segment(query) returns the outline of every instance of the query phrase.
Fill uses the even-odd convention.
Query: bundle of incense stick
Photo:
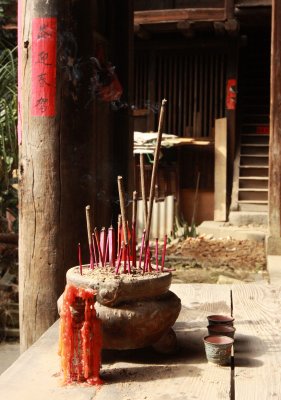
[[[163,99],[161,107],[158,128],[157,140],[154,155],[154,160],[150,188],[148,208],[144,207],[144,216],[146,223],[145,229],[143,233],[140,247],[139,260],[137,265],[136,249],[137,245],[136,236],[137,192],[133,192],[133,205],[131,233],[129,229],[125,203],[124,187],[122,175],[117,178],[121,214],[118,219],[118,225],[117,240],[115,237],[115,232],[112,226],[107,230],[103,227],[99,233],[97,228],[92,229],[92,225],[90,213],[90,206],[86,206],[86,215],[88,240],[90,259],[90,268],[110,266],[115,268],[115,274],[121,273],[121,267],[124,273],[131,273],[133,269],[140,269],[143,273],[155,271],[167,272],[172,270],[164,268],[167,242],[167,235],[165,235],[160,266],[159,265],[159,256],[158,237],[155,243],[155,253],[156,267],[153,267],[151,261],[152,254],[149,241],[153,205],[155,194],[155,185],[161,144],[164,118],[166,103]],[[142,155],[140,161],[142,195],[145,205],[146,201],[144,173],[144,163]],[[81,249],[79,245],[78,251],[79,257],[80,272],[82,275]]]
[[[118,231],[115,235],[115,229],[111,225],[107,230],[104,226],[100,231],[95,227],[92,233],[91,214],[91,209],[89,205],[86,208],[87,227],[90,232],[89,252],[90,256],[89,268],[92,269],[108,266],[114,268],[116,274],[122,273],[132,273],[132,270],[140,269],[143,273],[155,271],[160,272],[167,272],[172,270],[164,268],[167,242],[167,234],[165,236],[161,255],[159,251],[158,237],[155,241],[154,251],[155,267],[151,263],[152,252],[148,245],[148,251],[145,245],[145,239],[146,231],[144,230],[142,237],[141,244],[137,244],[136,231],[136,221],[137,193],[134,191],[133,200],[132,227],[130,231],[126,217],[126,211],[122,210],[122,214],[118,217]],[[83,271],[80,242],[78,245],[78,254],[80,273],[82,275]],[[121,197],[124,196],[122,186],[122,177],[118,177],[120,188],[121,186]],[[137,258],[136,249],[139,248],[139,259],[137,264]],[[125,203],[120,202],[123,208]]]

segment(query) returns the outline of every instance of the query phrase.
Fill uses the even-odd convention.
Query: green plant
[[[17,214],[17,190],[12,186],[15,182],[13,175],[13,171],[17,168],[18,160],[17,135],[17,66],[16,49],[11,50],[6,48],[0,54],[0,215],[3,219],[8,209],[16,218]]]

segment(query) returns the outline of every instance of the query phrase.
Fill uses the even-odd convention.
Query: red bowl
[[[207,318],[210,326],[211,325],[228,325],[233,326],[234,318],[230,316],[222,315],[209,315],[211,316],[207,316]]]

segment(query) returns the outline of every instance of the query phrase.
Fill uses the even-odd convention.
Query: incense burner
[[[116,275],[111,267],[99,268],[91,270],[87,264],[83,269],[83,276],[79,271],[79,267],[74,267],[68,270],[66,276],[68,285],[72,285],[78,288],[93,289],[97,292],[95,307],[98,318],[102,321],[103,341],[103,348],[120,350],[141,348],[152,345],[160,351],[167,351],[176,345],[176,337],[171,328],[178,316],[181,308],[181,301],[173,292],[169,291],[172,277],[170,272],[154,272],[142,274],[142,272],[137,270],[130,274],[123,273]],[[162,341],[163,345],[159,345]]]

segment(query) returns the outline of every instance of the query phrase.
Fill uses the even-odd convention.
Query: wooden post
[[[225,14],[227,20],[230,20],[234,18],[234,0],[225,0],[225,12],[226,16]]]
[[[226,118],[222,118],[215,121],[215,182],[214,205],[214,221],[225,221],[226,219],[227,182],[227,122]]]
[[[269,229],[270,237],[268,241],[268,250],[270,254],[281,254],[281,169],[281,85],[281,5],[279,0],[272,0],[272,25],[271,48],[271,97],[270,102],[271,106],[270,113],[270,134],[269,157]]]
[[[19,288],[20,313],[21,349],[25,350],[54,322],[57,316],[56,300],[59,294],[58,290],[59,271],[62,258],[62,251],[60,231],[61,204],[60,200],[61,192],[60,167],[59,122],[56,117],[57,111],[50,117],[42,105],[42,116],[38,116],[32,105],[34,93],[31,93],[32,78],[34,78],[35,62],[41,62],[39,58],[34,61],[32,34],[36,28],[35,18],[52,18],[57,23],[57,2],[53,0],[47,2],[40,0],[23,1],[22,6],[23,14],[18,17],[23,19],[23,30],[18,44],[21,49],[23,70],[22,89],[22,143],[20,147],[19,180]],[[53,41],[47,51],[56,53],[57,33],[52,29]],[[49,53],[42,61],[48,64]],[[42,95],[34,100],[39,102]],[[54,107],[58,107],[57,98]],[[55,80],[50,83],[55,86]]]

